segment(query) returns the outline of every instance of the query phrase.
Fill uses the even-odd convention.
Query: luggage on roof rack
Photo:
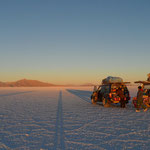
[[[102,80],[102,84],[116,83],[122,83],[123,81],[123,79],[119,77],[115,77],[109,76],[108,77]]]

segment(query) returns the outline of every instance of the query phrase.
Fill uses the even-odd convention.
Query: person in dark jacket
[[[125,97],[123,89],[120,87],[119,87],[117,91],[117,94],[120,98],[120,106],[123,108],[125,108]]]
[[[150,89],[148,89],[147,92],[148,97],[150,98]]]
[[[123,87],[125,99],[126,99],[125,103],[127,104],[130,99],[128,88],[124,85]]]
[[[150,104],[150,89],[148,89],[147,92],[148,100],[148,104]]]
[[[146,96],[147,96],[149,97],[145,98],[144,103],[148,109],[149,107],[150,109],[150,89],[147,89],[146,92]]]
[[[143,111],[147,111],[147,109],[143,103],[143,90],[141,86],[138,87],[137,98],[137,107],[136,112],[140,112],[139,108],[141,107],[145,110]]]

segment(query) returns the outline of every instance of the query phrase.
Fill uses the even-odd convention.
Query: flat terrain
[[[71,87],[63,88],[56,87],[58,88],[0,88],[0,150],[7,150],[11,149],[16,150],[38,150],[65,149],[69,150],[73,149],[98,150],[119,150],[121,149],[150,150],[150,109],[146,112],[141,111],[140,113],[136,113],[131,103],[124,109],[117,106],[113,106],[109,108],[105,108],[101,105],[91,105],[90,98],[92,88]],[[130,87],[131,96],[135,96],[136,92],[135,87]]]

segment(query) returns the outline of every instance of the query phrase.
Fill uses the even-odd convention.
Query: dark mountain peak
[[[19,80],[15,82],[0,82],[0,87],[45,87],[54,86],[54,84],[42,82],[37,80],[30,80],[26,79],[23,79]]]

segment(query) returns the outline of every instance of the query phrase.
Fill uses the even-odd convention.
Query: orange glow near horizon
[[[102,79],[107,77],[108,76],[115,76],[122,77],[124,81],[128,81],[133,83],[134,81],[141,80],[146,80],[147,78],[147,74],[145,74],[139,73],[139,74],[135,76],[135,75],[131,73],[129,74],[118,74],[112,73],[114,74],[106,73],[90,73],[92,72],[88,73],[86,70],[85,73],[67,73],[69,74],[61,73],[52,73],[46,74],[38,73],[30,74],[24,73],[16,75],[16,73],[13,73],[1,74],[0,81],[3,82],[10,82],[17,81],[23,79],[36,80],[44,82],[46,82],[54,84],[60,84],[58,85],[65,84],[73,84],[77,85],[89,83],[96,84],[100,84]]]

